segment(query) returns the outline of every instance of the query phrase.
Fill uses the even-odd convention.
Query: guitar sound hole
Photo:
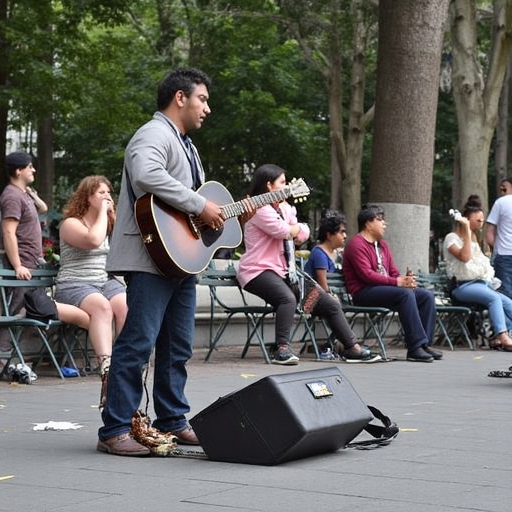
[[[223,227],[216,230],[209,228],[205,229],[201,234],[201,238],[205,246],[208,247],[214,244],[219,238],[222,234],[224,229],[224,227]]]

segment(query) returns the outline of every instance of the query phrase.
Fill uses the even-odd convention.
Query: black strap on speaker
[[[349,443],[346,448],[364,449],[366,450],[378,448],[387,445],[396,438],[399,432],[399,427],[378,409],[373,406],[367,406],[375,418],[379,420],[383,425],[378,425],[369,423],[364,429],[368,433],[373,436],[373,439],[353,442]]]

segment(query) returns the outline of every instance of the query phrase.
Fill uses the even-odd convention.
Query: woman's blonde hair
[[[112,187],[110,182],[106,177],[99,175],[93,175],[83,178],[63,209],[63,218],[82,218],[87,212],[89,208],[89,199],[99,188],[103,184],[105,184],[111,193]],[[110,235],[112,231],[115,220],[115,204],[113,211],[108,213],[108,221],[107,234]]]

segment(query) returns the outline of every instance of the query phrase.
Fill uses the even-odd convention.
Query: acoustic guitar
[[[143,241],[152,260],[159,271],[166,276],[174,277],[200,273],[207,267],[217,250],[223,248],[233,249],[242,242],[242,230],[237,217],[247,211],[242,201],[235,202],[227,189],[217,181],[208,181],[196,191],[207,199],[221,206],[223,216],[225,220],[223,227],[216,230],[205,224],[197,217],[180,211],[170,206],[152,194],[146,194],[135,201],[135,216]],[[307,196],[311,191],[302,179],[293,179],[287,186],[279,190],[248,198],[254,208],[281,201],[290,197],[300,200]]]

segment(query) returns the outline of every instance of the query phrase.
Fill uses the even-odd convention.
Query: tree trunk
[[[443,36],[443,26],[447,16],[449,0],[381,0],[379,4],[379,46],[377,59],[377,84],[370,191],[370,200],[384,207],[389,226],[386,236],[392,249],[398,268],[403,272],[409,267],[414,270],[429,270],[430,206],[433,170],[435,126],[438,93],[440,62]]]
[[[0,1],[0,68],[0,90],[6,90],[8,84],[9,50],[3,27],[6,25],[7,15],[7,1]],[[5,163],[8,113],[8,100],[6,95],[0,95],[0,183],[0,191],[4,188],[7,183],[7,177],[4,171],[5,167]]]
[[[450,13],[453,47],[453,89],[458,121],[461,171],[461,188],[458,203],[463,204],[469,195],[476,193],[480,195],[484,206],[488,204],[488,188],[487,183],[489,154],[493,135],[497,122],[498,105],[509,57],[511,40],[510,35],[512,12],[512,0],[494,0],[494,14],[492,34],[491,52],[489,58],[489,68],[486,81],[478,59],[476,15],[475,3],[464,0],[451,0]]]
[[[462,180],[461,175],[460,150],[458,143],[455,146],[453,153],[453,175],[452,194],[451,199],[453,207],[459,207],[459,202],[458,198],[460,197],[461,183]]]
[[[496,129],[496,135],[494,147],[494,157],[495,179],[493,180],[495,189],[494,194],[499,196],[499,184],[501,180],[507,176],[508,162],[508,127],[509,117],[508,113],[509,101],[509,81],[511,60],[509,59],[499,102],[498,107],[498,117]]]
[[[344,208],[344,204],[340,205],[341,191],[341,186],[343,177],[346,173],[346,152],[342,121],[343,112],[342,101],[342,59],[340,45],[340,38],[339,29],[336,16],[333,20],[330,26],[330,35],[328,85],[328,96],[329,122],[331,149],[331,194],[330,207],[335,208]]]
[[[50,210],[53,205],[54,160],[53,153],[53,123],[51,114],[48,114],[39,121],[37,129],[37,171],[36,176],[37,182],[37,190],[39,195],[47,204]]]
[[[512,51],[509,56],[509,60],[507,68],[508,71],[506,75],[508,96],[507,100],[507,104],[509,107],[512,106]],[[510,162],[512,163],[512,144],[507,144],[507,163]],[[506,175],[509,176],[512,174],[511,164],[507,164]],[[507,123],[511,122],[510,116],[507,112]]]
[[[363,13],[362,0],[354,0],[352,5],[353,11],[353,53],[350,80],[350,89],[351,93],[350,100],[347,135],[345,172],[342,176],[342,186],[341,191],[343,208],[347,218],[347,231],[349,236],[357,232],[357,215],[361,207],[361,171],[365,130],[368,124],[372,121],[374,111],[373,106],[366,114],[364,108],[365,76],[365,61],[368,33],[370,29],[369,23],[364,18]]]
[[[328,49],[324,51],[323,38],[319,36],[317,29],[306,35],[299,29],[307,25],[311,22],[307,4],[302,9],[297,1],[278,2],[279,6],[289,18],[286,28],[298,42],[303,51],[304,57],[314,71],[319,73],[325,81],[328,100],[330,148],[331,193],[329,207],[342,209],[347,217],[349,234],[356,233],[357,217],[361,202],[361,170],[365,129],[373,119],[374,107],[364,112],[365,66],[369,30],[371,30],[374,18],[373,6],[369,7],[364,0],[341,1],[337,0],[330,0],[329,4],[322,3],[321,32],[329,43]],[[349,102],[343,99],[342,75],[344,53],[342,46],[342,28],[350,26],[353,30],[352,63],[350,73],[350,102],[348,109],[348,122],[344,130],[343,109]],[[351,8],[351,20],[347,13],[349,4]],[[287,9],[293,4],[292,13]]]

